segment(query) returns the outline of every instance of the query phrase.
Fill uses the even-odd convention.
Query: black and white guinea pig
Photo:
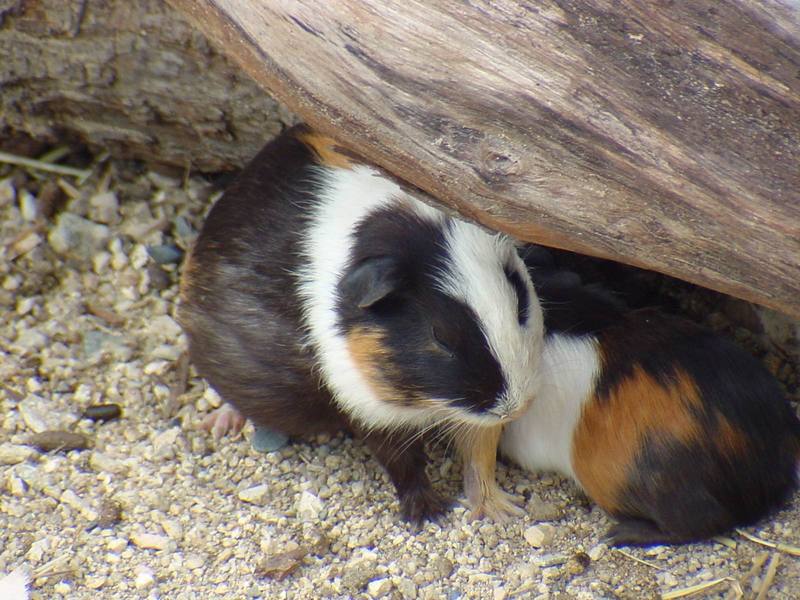
[[[246,418],[291,436],[347,428],[363,438],[396,486],[404,518],[415,521],[436,515],[447,506],[428,481],[422,433],[437,427],[459,434],[463,453],[487,431],[496,447],[501,426],[526,408],[538,389],[538,366],[543,338],[542,314],[531,280],[512,240],[448,216],[405,193],[393,179],[343,149],[332,140],[299,125],[268,144],[243,171],[210,212],[183,271],[180,320],[189,338],[190,357],[201,375]],[[477,512],[513,513],[512,505],[495,484],[493,463],[479,474],[492,479],[471,488]]]
[[[545,314],[546,339],[539,370],[541,392],[525,414],[504,429],[500,451],[521,466],[535,470],[554,470],[574,478],[594,501],[619,521],[607,534],[612,543],[638,545],[695,541],[715,535],[736,526],[753,523],[782,505],[796,488],[800,461],[800,423],[772,375],[757,360],[725,338],[684,319],[647,309],[628,311],[602,289],[581,284],[577,274],[552,269],[538,259],[530,271]]]

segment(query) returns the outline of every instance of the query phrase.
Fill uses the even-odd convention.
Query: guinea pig
[[[502,425],[521,413],[536,395],[543,334],[542,314],[534,288],[514,242],[434,209],[407,192],[392,178],[306,126],[297,126],[270,142],[249,164],[211,210],[183,270],[179,318],[188,336],[191,361],[223,399],[252,421],[291,436],[346,429],[363,438],[396,487],[404,519],[417,522],[441,513],[448,505],[427,478],[423,434],[430,430],[453,434],[463,455],[498,442]],[[519,510],[494,482],[494,461],[475,461],[466,492],[475,513],[502,517]],[[242,423],[227,416],[226,425]]]
[[[642,545],[696,541],[722,533],[732,527],[755,523],[785,502],[797,486],[800,461],[800,422],[771,374],[756,359],[725,338],[687,320],[651,309],[627,310],[603,289],[581,284],[578,275],[551,268],[538,253],[530,271],[545,314],[546,338],[539,370],[542,390],[525,414],[504,429],[500,452],[526,469],[556,471],[575,479],[591,499],[619,521],[608,532],[608,540],[616,545]]]

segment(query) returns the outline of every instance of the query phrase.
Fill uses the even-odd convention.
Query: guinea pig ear
[[[344,298],[363,309],[368,308],[385,298],[399,288],[401,281],[399,266],[394,258],[386,256],[367,258],[351,269],[345,274],[340,283],[340,289]]]

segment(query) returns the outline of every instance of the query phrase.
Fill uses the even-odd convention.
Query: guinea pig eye
[[[435,343],[440,350],[445,353],[451,358],[455,356],[454,351],[448,343],[444,341],[440,332],[437,332],[437,328],[433,327],[431,329],[431,334]]]

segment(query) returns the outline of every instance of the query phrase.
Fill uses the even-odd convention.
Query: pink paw
[[[238,435],[243,428],[246,422],[246,418],[237,410],[229,404],[225,404],[210,413],[202,422],[200,426],[203,429],[212,433],[214,440],[218,440],[227,434]]]

